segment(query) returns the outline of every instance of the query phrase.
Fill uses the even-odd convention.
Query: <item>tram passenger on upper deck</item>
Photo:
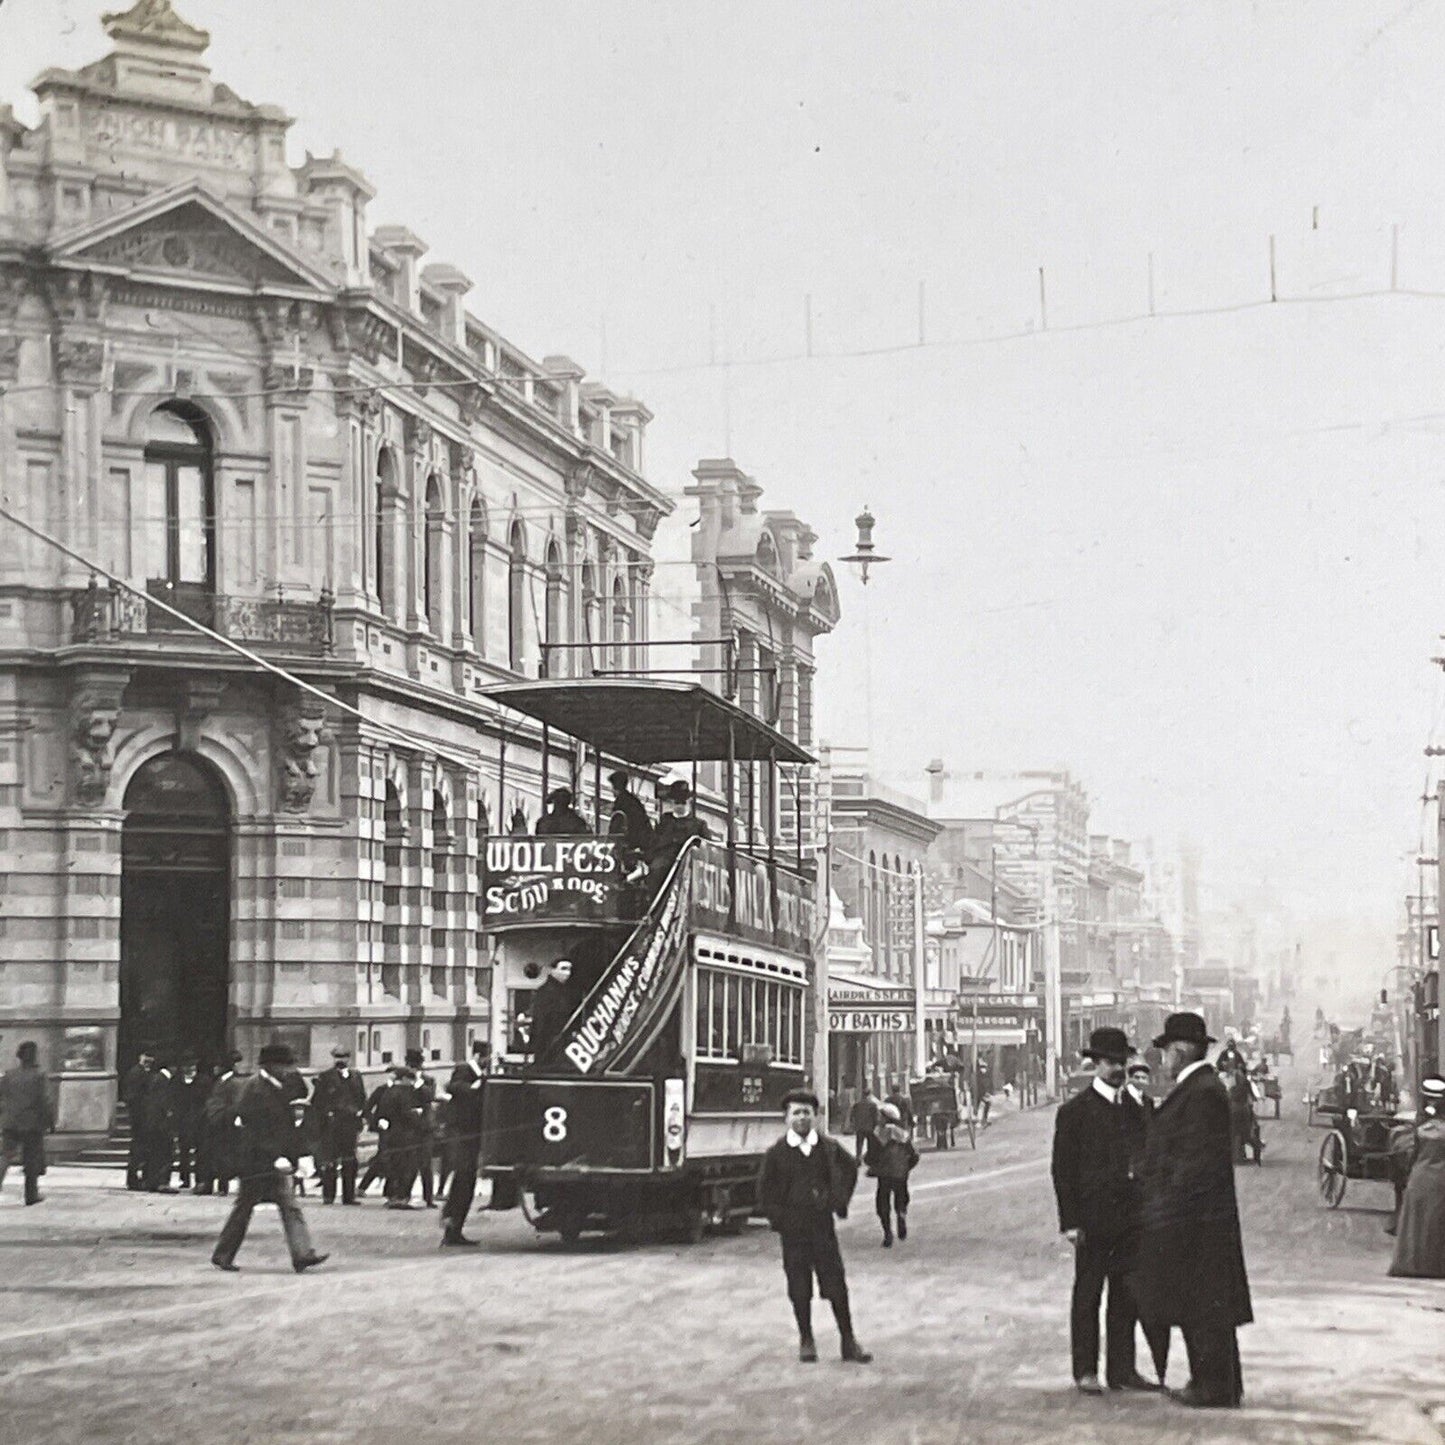
[[[547,809],[536,825],[535,836],[584,836],[592,833],[592,826],[572,807],[574,795],[568,787],[558,787],[547,795]]]
[[[609,779],[614,795],[608,831],[609,836],[622,838],[626,847],[645,854],[652,845],[654,828],[645,805],[630,788],[630,777],[624,770],[611,773]]]
[[[688,841],[693,838],[711,839],[712,835],[708,825],[691,810],[692,791],[688,781],[679,779],[672,782],[660,794],[664,810],[653,831],[652,854],[654,874],[666,872]]]

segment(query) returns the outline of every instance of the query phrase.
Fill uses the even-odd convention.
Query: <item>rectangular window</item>
[[[727,975],[724,980],[726,993],[726,1013],[723,1046],[724,1057],[739,1057],[741,1036],[739,1022],[740,988],[741,980],[732,975]]]
[[[147,461],[145,468],[143,509],[144,513],[143,531],[144,547],[143,565],[147,579],[164,580],[169,579],[169,564],[167,534],[168,520],[168,504],[165,463]]]
[[[182,464],[176,468],[176,517],[178,582],[203,583],[209,580],[208,540],[205,511],[205,487],[201,468]]]

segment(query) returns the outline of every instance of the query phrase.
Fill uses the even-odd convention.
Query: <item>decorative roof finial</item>
[[[176,14],[169,0],[140,0],[128,10],[102,15],[102,23],[110,37],[117,41],[140,41],[151,45],[200,52],[208,47],[210,40],[209,32],[190,25]]]

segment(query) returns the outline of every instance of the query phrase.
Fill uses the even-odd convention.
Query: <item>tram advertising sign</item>
[[[624,877],[618,841],[605,837],[488,837],[484,847],[481,899],[481,926],[484,931],[550,922],[605,922],[615,920]]]
[[[706,841],[697,848],[692,858],[692,914],[696,925],[709,931],[736,936],[805,958],[813,953],[815,908],[811,884],[780,867],[770,870],[765,861],[734,854],[730,868],[727,849]]]

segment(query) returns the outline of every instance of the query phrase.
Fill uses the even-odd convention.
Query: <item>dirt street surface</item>
[[[473,1217],[482,1250],[439,1253],[436,1213],[322,1207],[313,1192],[305,1208],[326,1267],[300,1278],[290,1273],[274,1208],[259,1209],[237,1276],[220,1275],[207,1264],[226,1200],[126,1194],[118,1178],[76,1169],[52,1169],[43,1205],[23,1210],[12,1178],[0,1203],[0,1441],[328,1442],[419,1441],[740,1442],[907,1442],[1379,1441],[1402,1445],[1445,1440],[1445,1282],[1388,1280],[1387,1185],[1352,1183],[1343,1208],[1327,1212],[1315,1195],[1314,1160],[1321,1133],[1306,1127],[1296,1090],[1281,1123],[1267,1123],[1265,1166],[1238,1170],[1257,1323],[1241,1333],[1247,1403],[1241,1413],[1189,1412],[1158,1396],[1079,1397],[1069,1379],[1067,1340],[1068,1252],[1056,1232],[1047,1166],[1053,1111],[1003,1112],[976,1151],[924,1152],[908,1242],[883,1251],[866,1181],[842,1232],[860,1337],[878,1356],[871,1367],[843,1366],[825,1305],[814,1306],[822,1362],[799,1365],[776,1244],[765,1228],[689,1245],[539,1242],[518,1213]],[[1170,1384],[1184,1384],[1183,1349],[1176,1337]]]

